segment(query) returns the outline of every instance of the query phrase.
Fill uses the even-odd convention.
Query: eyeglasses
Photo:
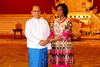
[[[32,12],[40,12],[40,10],[35,10]]]

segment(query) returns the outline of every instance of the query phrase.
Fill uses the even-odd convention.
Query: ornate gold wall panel
[[[98,14],[97,13],[97,8],[96,6],[93,10],[89,10],[92,6],[93,8],[93,4],[94,0],[55,0],[55,6],[56,6],[61,3],[63,3],[67,5],[68,7],[69,13],[68,14],[68,18],[73,19],[71,18],[76,19],[77,19],[83,22],[84,22],[85,25],[82,27],[85,27],[81,30],[86,31],[91,33],[89,34],[95,33],[93,32],[97,33],[99,31],[100,34],[100,15]],[[53,12],[53,15],[56,16],[57,16],[56,12]]]
[[[60,3],[64,3],[68,6],[69,12],[81,12],[89,10],[93,5],[93,0],[55,0],[55,6],[56,6]]]

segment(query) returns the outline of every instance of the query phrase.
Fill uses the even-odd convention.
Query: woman
[[[71,43],[71,39],[72,25],[71,21],[67,18],[68,10],[67,6],[64,4],[59,4],[56,8],[58,16],[59,16],[59,18],[55,20],[54,21],[51,26],[51,32],[48,38],[48,41],[51,42],[52,42],[52,49],[51,49],[49,62],[53,64],[52,66],[55,67],[70,67],[70,64],[74,64],[75,63],[74,56]]]

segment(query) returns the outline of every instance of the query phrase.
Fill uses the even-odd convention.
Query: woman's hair
[[[63,10],[64,16],[67,16],[68,12],[68,7],[64,4],[58,4],[56,8],[56,11],[58,7],[61,6],[63,7]]]

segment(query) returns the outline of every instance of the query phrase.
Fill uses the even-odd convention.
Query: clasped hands
[[[42,46],[44,46],[48,43],[51,43],[52,41],[53,40],[49,38],[46,40],[42,40],[38,43]]]

